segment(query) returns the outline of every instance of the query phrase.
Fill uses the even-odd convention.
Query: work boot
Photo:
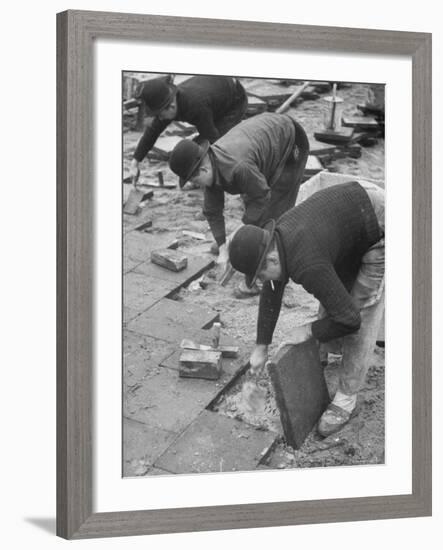
[[[322,415],[318,423],[317,430],[319,434],[325,438],[332,434],[337,432],[343,428],[349,421],[352,414],[340,407],[331,403],[326,410]]]

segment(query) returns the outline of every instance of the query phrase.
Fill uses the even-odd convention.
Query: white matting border
[[[411,493],[411,397],[412,257],[411,150],[412,144],[411,97],[411,64],[409,58],[397,57],[273,51],[176,45],[160,46],[146,43],[98,40],[95,45],[94,121],[95,153],[95,278],[94,435],[94,512],[215,505],[400,494]],[[386,461],[386,465],[304,469],[283,471],[166,476],[129,479],[121,478],[121,163],[121,70],[200,74],[224,74],[257,77],[376,82],[387,83],[386,105],[387,276],[386,297]]]

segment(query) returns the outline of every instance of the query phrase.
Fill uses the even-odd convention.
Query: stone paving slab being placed
[[[126,392],[123,407],[125,417],[143,423],[152,428],[159,428],[168,432],[181,433],[213,400],[223,389],[223,382],[198,379],[179,378],[177,371],[160,367],[150,363],[147,367],[143,378],[133,388]]]
[[[197,329],[209,327],[214,321],[218,320],[219,316],[218,312],[195,305],[195,304],[164,298],[136,318],[128,323],[127,328],[135,332],[170,342],[179,345],[182,339],[190,337]]]
[[[152,428],[141,423],[125,418],[123,420],[123,476],[135,476],[151,474],[152,465],[159,456],[169,447],[176,437],[176,434],[157,428]]]
[[[181,271],[177,272],[170,271],[155,264],[150,261],[148,261],[138,264],[134,270],[135,272],[144,274],[150,277],[155,277],[167,281],[175,282],[177,288],[185,286],[202,275],[205,271],[214,265],[214,260],[203,256],[198,257],[190,254],[186,254],[188,261],[187,267]]]
[[[124,275],[123,284],[124,323],[128,323],[132,319],[155,304],[173,291],[176,287],[174,283],[170,281],[164,281],[158,278],[149,277],[135,272],[130,272]]]
[[[251,471],[257,468],[260,462],[269,452],[277,437],[274,432],[259,430],[243,422],[205,410],[199,416],[161,456],[155,463],[155,466],[178,474],[205,472]]]
[[[268,364],[268,368],[274,389],[286,442],[295,449],[299,449],[307,436],[311,431],[329,403],[329,395],[320,361],[318,345],[313,338],[301,344],[286,346],[276,354],[275,358]]]

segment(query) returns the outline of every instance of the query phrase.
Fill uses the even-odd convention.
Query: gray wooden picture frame
[[[57,379],[57,534],[67,539],[259,527],[420,516],[431,515],[431,34],[346,28],[339,28],[101,12],[67,11],[57,15]],[[286,50],[294,49],[408,56],[412,61],[412,106],[413,128],[412,159],[413,243],[412,426],[412,494],[387,496],[152,510],[93,513],[92,451],[93,369],[93,197],[92,181],[93,159],[92,111],[93,107],[93,43],[96,38],[219,45],[224,44]]]

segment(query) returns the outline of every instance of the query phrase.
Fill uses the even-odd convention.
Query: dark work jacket
[[[296,130],[294,122],[291,117],[283,114],[265,113],[245,120],[233,128],[210,147],[210,154],[215,174],[213,186],[204,189],[204,212],[216,241],[219,245],[225,242],[225,226],[223,214],[224,206],[224,192],[243,195],[245,207],[244,223],[259,225],[265,221],[267,208],[269,204],[271,188],[280,176],[287,160],[294,149]]]
[[[218,76],[194,76],[177,86],[177,114],[174,120],[188,122],[196,127],[201,137],[213,143],[221,136],[216,123],[235,106],[237,102],[243,101],[245,96],[244,89],[238,81],[230,77]],[[138,162],[142,161],[153,146],[159,136],[173,120],[161,120],[156,116],[150,125],[148,125],[135,150],[134,157]]]
[[[353,283],[361,265],[362,257],[383,235],[378,223],[370,198],[364,188],[357,181],[329,187],[315,193],[303,202],[289,210],[278,219],[276,226],[276,239],[283,272],[281,281],[274,281],[274,292],[268,280],[264,284],[260,299],[257,333],[257,344],[270,344],[279,314],[284,288],[289,278],[303,286],[306,291],[316,297],[327,312],[325,317],[312,323],[313,336],[323,342],[357,331],[360,327],[360,312],[350,293]]]

